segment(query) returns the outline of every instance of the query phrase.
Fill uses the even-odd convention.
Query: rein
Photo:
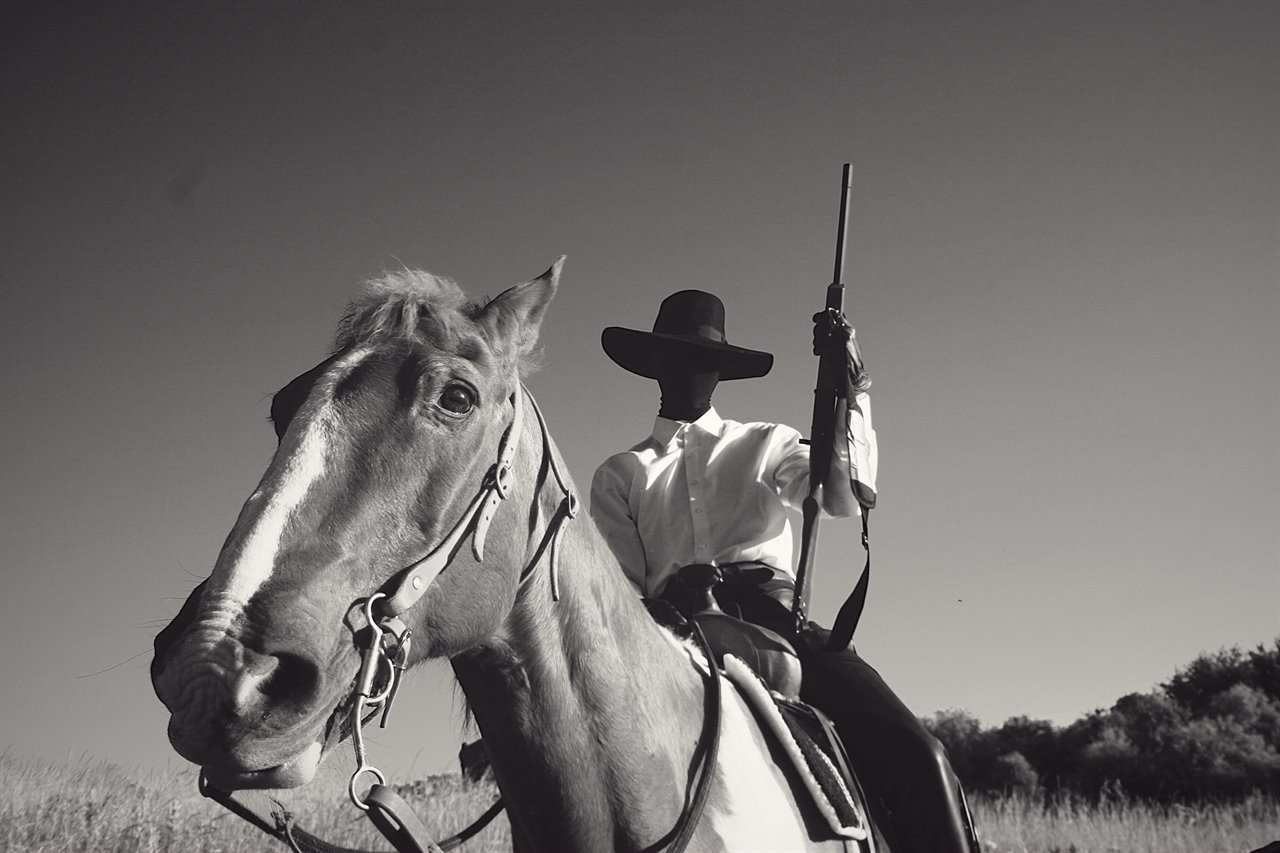
[[[488,530],[499,505],[511,495],[512,468],[524,418],[523,399],[527,396],[540,429],[543,457],[563,496],[530,560],[519,575],[519,588],[525,587],[548,552],[548,570],[553,600],[559,601],[558,544],[566,522],[578,515],[578,498],[557,464],[544,417],[533,397],[521,383],[511,397],[515,413],[500,443],[497,460],[486,473],[479,489],[453,528],[429,554],[393,575],[392,592],[373,592],[361,606],[370,634],[351,696],[348,720],[357,765],[348,784],[348,798],[363,811],[399,853],[443,853],[462,844],[486,827],[505,806],[501,797],[466,829],[436,844],[411,809],[387,783],[385,775],[368,760],[362,727],[381,712],[380,727],[384,727],[408,661],[412,632],[400,617],[424,596],[433,581],[447,568],[469,535],[475,560],[482,561]],[[698,745],[707,744],[702,770],[689,806],[673,828],[669,853],[684,852],[705,809],[719,749],[721,689],[714,656],[701,630],[694,625],[694,636],[708,662],[710,707]],[[199,782],[200,792],[300,853],[370,853],[336,846],[302,830],[277,800],[273,826],[224,791],[209,785],[202,772]],[[359,793],[358,782],[366,773],[375,780],[364,798]]]

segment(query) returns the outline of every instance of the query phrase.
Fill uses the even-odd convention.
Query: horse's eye
[[[473,391],[468,387],[459,383],[451,383],[443,389],[438,401],[440,407],[453,414],[462,415],[469,413],[475,405],[475,396]]]

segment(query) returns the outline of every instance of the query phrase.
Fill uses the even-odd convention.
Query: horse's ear
[[[497,296],[486,305],[479,319],[480,323],[492,340],[509,342],[515,345],[520,355],[525,355],[536,345],[541,322],[547,308],[557,289],[559,276],[565,258],[561,255],[544,274],[532,280],[513,286]]]

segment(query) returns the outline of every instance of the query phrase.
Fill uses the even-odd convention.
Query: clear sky
[[[866,349],[881,450],[880,507],[873,516],[874,579],[857,646],[917,713],[965,707],[991,726],[1019,713],[1064,724],[1129,692],[1149,690],[1201,652],[1268,641],[1280,633],[1280,11],[1273,2],[879,3],[6,3],[0,28],[0,334],[3,412],[0,423],[0,747],[38,756],[90,755],[146,766],[180,765],[164,738],[166,715],[147,682],[151,638],[211,567],[225,534],[272,454],[268,395],[325,355],[339,314],[364,277],[403,263],[453,277],[474,295],[492,295],[568,256],[560,293],[544,328],[547,367],[530,382],[581,486],[600,459],[645,437],[656,409],[656,386],[618,370],[598,348],[602,326],[649,327],[661,297],[686,286],[714,290],[728,305],[728,340],[777,355],[769,377],[721,386],[716,405],[724,416],[808,425],[813,375],[808,326],[831,276],[841,163],[855,164],[847,274],[850,313]],[[445,665],[420,673],[373,747],[375,761],[396,775],[452,768],[462,717]],[[816,615],[829,621],[861,566],[853,524],[823,524]]]

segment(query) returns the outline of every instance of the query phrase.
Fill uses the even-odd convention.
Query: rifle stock
[[[800,627],[806,622],[805,603],[808,598],[810,579],[810,565],[816,551],[819,514],[821,509],[821,495],[834,449],[836,405],[841,389],[843,364],[830,353],[821,353],[819,357],[818,377],[814,392],[814,403],[810,430],[809,490],[802,504],[803,518],[800,555],[796,573],[797,592],[794,599],[793,612]],[[843,274],[851,177],[851,164],[845,163],[842,172],[842,183],[833,280],[826,290],[825,310],[843,314],[845,292]]]

